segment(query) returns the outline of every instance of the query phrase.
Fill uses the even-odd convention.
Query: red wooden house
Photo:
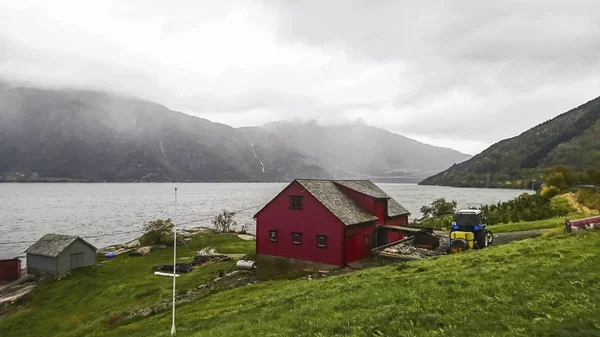
[[[298,180],[291,183],[255,215],[256,223],[256,234],[257,272],[265,278],[288,273],[295,270],[333,269],[343,267],[353,262],[366,258],[373,248],[402,239],[406,236],[398,226],[407,224],[409,213],[405,208],[369,180]]]

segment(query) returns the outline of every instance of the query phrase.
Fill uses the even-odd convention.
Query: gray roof
[[[388,216],[392,217],[400,215],[409,214],[409,211],[386,193],[380,188],[370,180],[336,180],[335,183],[343,186],[363,194],[370,196],[374,198],[383,198],[388,199]]]
[[[410,214],[410,213],[405,207],[400,204],[394,199],[390,197],[388,200],[388,217],[392,217],[400,215]]]
[[[372,197],[375,198],[388,198],[390,197],[370,180],[335,180],[334,182],[338,184],[353,190]]]
[[[321,203],[346,225],[350,225],[378,220],[378,218],[372,215],[355,202],[336,185],[333,181],[327,180],[302,180],[300,179],[296,181],[301,185]]]
[[[80,240],[94,250],[98,250],[93,246],[77,236],[73,236],[57,234],[46,234],[35,243],[26,250],[25,253],[35,255],[39,255],[53,257],[57,257],[61,252],[75,241]]]

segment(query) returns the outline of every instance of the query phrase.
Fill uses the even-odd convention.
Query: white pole
[[[177,239],[176,234],[176,228],[177,206],[177,187],[175,187],[175,214],[173,224],[173,235],[174,240],[173,245],[174,243],[173,250],[173,289],[172,320],[172,324],[171,335],[175,335],[176,331],[175,324],[175,317],[176,287],[176,243]]]

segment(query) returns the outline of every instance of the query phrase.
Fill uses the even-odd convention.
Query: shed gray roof
[[[388,200],[388,216],[392,217],[400,215],[409,214],[409,211],[386,193],[380,188],[370,180],[336,180],[335,183],[343,186],[363,194],[370,196],[374,198],[384,198]]]
[[[46,256],[53,257],[57,257],[61,252],[75,241],[80,240],[91,248],[95,251],[97,250],[96,248],[84,240],[77,236],[73,236],[57,234],[46,234],[35,243],[26,250],[25,253],[29,254]]]
[[[350,225],[378,220],[378,218],[372,215],[355,202],[336,185],[333,181],[327,180],[299,180],[296,181],[301,185],[321,203],[346,225]]]

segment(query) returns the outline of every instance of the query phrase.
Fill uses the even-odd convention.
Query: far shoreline
[[[292,181],[88,181],[66,180],[45,180],[43,181],[0,181],[0,184],[170,184],[249,184],[288,184]],[[536,192],[531,190],[521,188],[499,187],[460,186],[440,185],[419,184],[421,182],[384,182],[377,180],[371,180],[377,184],[411,185],[413,185],[427,188],[432,187],[441,187],[459,189],[481,189],[504,190],[520,190],[526,192]],[[327,178],[319,178],[324,180]]]

